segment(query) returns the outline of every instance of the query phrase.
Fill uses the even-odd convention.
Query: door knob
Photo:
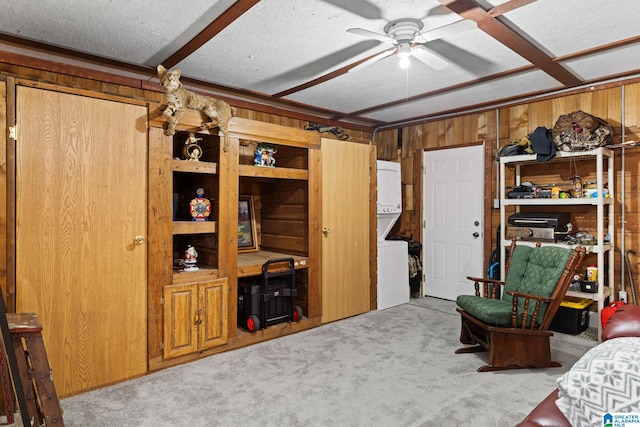
[[[478,232],[474,232],[473,235],[473,237],[477,239],[478,238],[480,234]]]
[[[324,228],[322,230],[323,234],[328,235],[330,233],[330,229],[326,227],[322,227]]]
[[[139,235],[134,237],[134,241],[136,245],[141,245],[145,243],[145,240],[143,236],[141,235]]]

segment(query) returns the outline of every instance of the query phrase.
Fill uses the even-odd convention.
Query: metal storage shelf
[[[601,147],[588,151],[574,152],[558,151],[555,157],[548,162],[555,163],[573,160],[579,161],[580,160],[588,160],[600,155],[609,158],[613,158],[613,150],[605,147]],[[524,154],[526,155],[507,156],[500,158],[500,163],[518,163],[522,165],[531,164],[539,164],[536,160],[536,154]]]
[[[589,293],[569,290],[566,294],[568,296],[583,298],[591,299],[595,301],[600,301],[604,302],[606,298],[613,295],[613,289],[610,287],[604,287],[602,293],[598,292],[599,293]]]
[[[500,158],[500,235],[505,236],[507,220],[506,213],[506,206],[515,206],[518,212],[520,206],[566,206],[568,210],[576,206],[592,206],[596,211],[597,229],[595,235],[597,239],[597,244],[587,247],[588,252],[596,254],[598,272],[598,291],[594,293],[568,291],[566,295],[591,299],[597,303],[598,315],[603,308],[607,298],[613,296],[614,270],[614,199],[612,192],[614,188],[614,152],[604,146],[590,151],[580,152],[558,152],[555,158],[548,163],[560,163],[570,161],[592,161],[595,172],[597,185],[596,194],[603,194],[605,181],[610,192],[607,198],[533,199],[507,199],[506,194],[506,167],[513,168],[515,185],[519,186],[522,182],[522,172],[521,168],[537,164],[535,155],[529,155],[509,156]],[[501,251],[501,265],[505,265],[506,257],[504,251]],[[504,247],[509,245],[510,241],[503,239],[501,243]],[[601,336],[601,325],[598,321],[598,336]],[[535,176],[535,172],[529,172],[526,176]],[[521,244],[535,244],[535,242],[523,242]],[[605,276],[609,285],[605,287]],[[605,243],[605,235],[610,237]]]
[[[613,199],[609,197],[605,198],[587,198],[553,199],[548,198],[532,199],[505,199],[501,202],[506,206],[564,206],[587,205],[597,206],[600,205],[609,205],[613,204]]]

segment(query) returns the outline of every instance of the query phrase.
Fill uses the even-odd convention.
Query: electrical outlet
[[[629,302],[627,300],[627,292],[625,291],[619,291],[618,299],[623,302],[625,303]]]

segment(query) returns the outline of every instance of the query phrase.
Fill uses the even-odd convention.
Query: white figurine
[[[185,266],[185,271],[193,271],[198,270],[197,263],[197,258],[198,254],[196,250],[193,246],[189,245],[188,244],[185,254],[184,262]]]

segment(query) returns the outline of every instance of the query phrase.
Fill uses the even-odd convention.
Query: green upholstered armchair
[[[536,368],[560,366],[557,362],[551,362],[550,345],[550,338],[553,334],[548,328],[562,301],[574,274],[585,255],[585,250],[582,246],[574,249],[556,246],[542,246],[538,242],[535,247],[516,244],[515,239],[512,243],[507,262],[507,273],[505,281],[468,277],[475,284],[475,295],[459,295],[456,301],[462,322],[460,341],[468,346],[458,349],[455,353],[466,353],[482,351],[489,351],[489,364],[481,367],[478,371],[488,371],[521,368]]]

